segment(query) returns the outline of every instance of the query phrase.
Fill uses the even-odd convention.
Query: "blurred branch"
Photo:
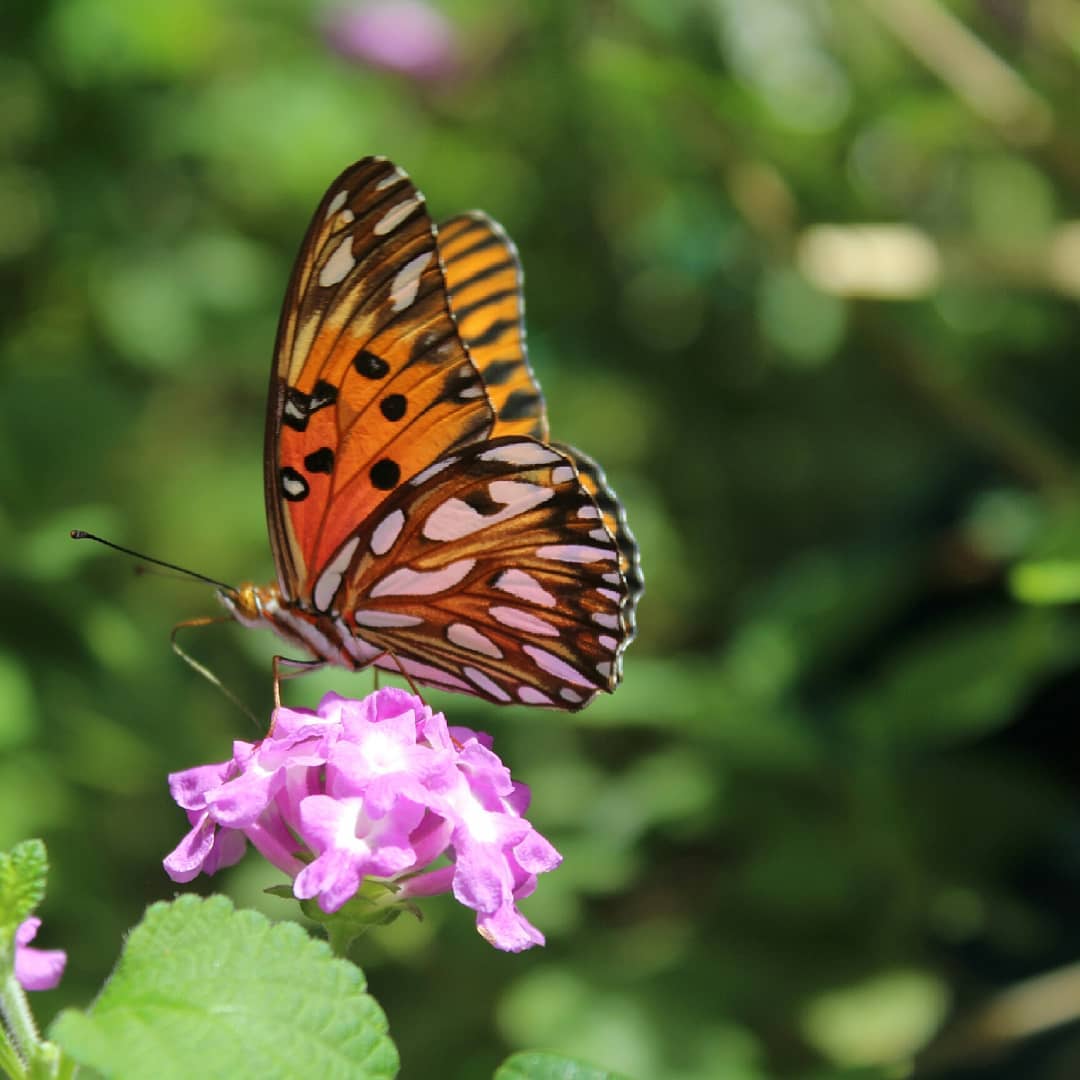
[[[939,374],[942,365],[933,363],[892,327],[885,330],[866,316],[864,306],[859,328],[875,350],[909,386],[955,428],[1002,462],[1023,481],[1047,496],[1062,501],[1075,497],[1075,470],[1067,454],[1044,435],[1007,410],[972,392],[969,388]]]
[[[946,1066],[1001,1054],[1014,1042],[1069,1022],[1080,1020],[1080,963],[1074,963],[1015,985],[997,995],[976,1011],[947,1028],[922,1054],[916,1065],[916,1075],[934,1071]]]
[[[867,6],[898,39],[964,101],[972,111],[994,126],[1011,143],[1030,146],[1047,141],[1053,129],[1053,114],[1050,106],[1025,83],[1017,73],[982,42],[955,16],[935,0],[866,0]]]

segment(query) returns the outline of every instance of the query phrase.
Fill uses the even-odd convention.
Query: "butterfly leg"
[[[424,702],[422,695],[410,676],[398,659],[393,650],[387,647],[384,655],[388,655],[398,667],[400,673],[408,683],[414,695]],[[378,667],[375,670],[376,690],[378,687]]]
[[[182,621],[173,627],[170,637],[170,644],[175,654],[218,689],[235,705],[242,711],[259,727],[259,720],[251,710],[211,671],[183,649],[177,641],[177,634],[183,629],[208,626],[233,621],[229,616],[214,617],[204,616]]]
[[[273,692],[275,708],[281,708],[281,701],[280,684],[283,679],[295,677],[316,671],[327,665],[323,660],[299,660],[278,655],[275,655],[272,660],[273,680]],[[283,670],[287,666],[293,670]]]

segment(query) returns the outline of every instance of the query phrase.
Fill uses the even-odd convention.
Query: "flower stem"
[[[24,990],[11,971],[4,980],[0,992],[0,1007],[4,1020],[3,1037],[0,1041],[0,1067],[15,1080],[50,1080],[57,1077],[61,1063],[61,1055],[57,1046],[41,1039]]]
[[[10,1036],[6,1028],[0,1029],[0,1069],[4,1075],[12,1080],[23,1080],[27,1075],[26,1069],[23,1062],[13,1044]]]

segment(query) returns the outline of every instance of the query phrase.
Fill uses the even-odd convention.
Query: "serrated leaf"
[[[12,930],[28,916],[40,903],[44,896],[48,866],[46,848],[41,840],[31,839],[20,843],[8,853],[0,854],[0,925],[5,931]]]
[[[493,1080],[630,1080],[625,1075],[604,1069],[551,1052],[526,1051],[514,1054],[497,1069]]]
[[[261,1078],[306,1076],[380,1079],[396,1076],[399,1061],[381,1007],[366,993],[363,973],[350,963],[333,958],[326,943],[313,940],[295,923],[274,924],[254,911],[237,911],[223,896],[204,899],[188,895],[170,903],[154,904],[131,934],[116,969],[99,998],[87,1012],[64,1011],[49,1034],[74,1060],[107,1076],[171,1078],[257,1076]]]

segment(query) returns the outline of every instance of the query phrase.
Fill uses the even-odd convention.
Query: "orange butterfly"
[[[366,158],[347,169],[329,188],[314,216],[294,267],[281,318],[269,391],[265,449],[265,498],[278,583],[218,590],[222,602],[240,623],[270,628],[323,663],[359,670],[372,664],[433,686],[489,699],[579,710],[600,690],[613,691],[621,675],[621,656],[634,634],[634,610],[643,588],[636,544],[598,465],[574,449],[549,443],[544,403],[525,354],[520,264],[514,246],[498,225],[480,213],[455,217],[436,230],[421,196],[404,172],[383,158]]]

